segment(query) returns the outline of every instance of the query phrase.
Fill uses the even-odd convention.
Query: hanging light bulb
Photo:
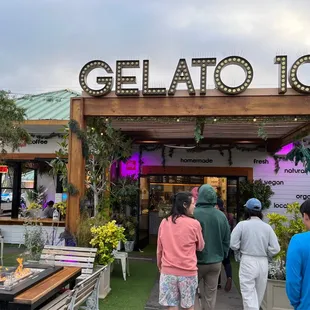
[[[176,121],[179,122],[180,120],[178,117]]]
[[[256,122],[257,120],[255,116],[253,119],[253,122]]]
[[[109,121],[108,117],[104,120],[107,122]]]
[[[101,136],[103,136],[103,133],[101,133]]]
[[[294,121],[298,121],[298,118],[296,117],[295,116]]]
[[[213,121],[216,122],[217,122],[217,118],[215,116]]]

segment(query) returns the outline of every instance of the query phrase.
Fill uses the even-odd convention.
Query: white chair
[[[117,260],[121,262],[122,271],[123,275],[124,281],[126,281],[126,277],[127,275],[130,276],[129,266],[129,262],[128,253],[124,252],[115,251],[114,256],[115,260]]]

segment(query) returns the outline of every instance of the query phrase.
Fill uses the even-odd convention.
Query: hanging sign
[[[194,96],[196,95],[203,96],[207,95],[207,71],[208,67],[215,66],[213,77],[216,88],[225,95],[237,95],[242,93],[251,85],[254,75],[254,71],[249,61],[244,58],[237,56],[229,56],[218,62],[216,58],[192,58],[191,63],[192,67],[200,67],[200,79],[199,92],[197,92],[192,80],[192,76],[186,59],[180,59],[177,65],[169,88],[153,88],[149,87],[149,79],[150,65],[149,60],[143,60],[142,71],[142,92],[137,88],[124,88],[123,85],[128,84],[136,84],[136,76],[128,76],[123,74],[124,69],[140,68],[140,60],[117,60],[116,65],[115,94],[118,96],[140,96],[140,92],[144,96],[174,96],[179,84],[185,84],[188,94]],[[79,76],[79,82],[83,90],[91,96],[101,97],[110,93],[114,85],[113,71],[109,64],[101,60],[94,60],[87,63],[81,70]],[[279,81],[278,94],[285,94],[287,91],[287,80],[296,92],[304,94],[310,94],[310,85],[303,84],[298,78],[298,70],[302,64],[310,63],[310,54],[301,57],[295,61],[288,73],[287,64],[287,55],[276,56],[274,62],[275,64],[279,65],[279,74],[278,83]],[[225,84],[221,78],[221,74],[225,67],[232,65],[238,66],[243,69],[245,76],[244,81],[239,85],[235,87]],[[101,76],[96,79],[97,83],[104,86],[99,89],[94,89],[89,86],[87,82],[88,75],[94,70],[99,68],[104,69],[110,76]]]
[[[4,174],[8,173],[8,166],[2,165],[0,165],[0,173]]]

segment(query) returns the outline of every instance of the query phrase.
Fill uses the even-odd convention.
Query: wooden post
[[[69,194],[68,197],[68,203],[66,217],[66,228],[72,233],[76,233],[80,218],[80,199],[84,196],[85,186],[85,160],[82,154],[82,146],[81,141],[75,134],[70,131],[69,138],[68,170],[68,182],[74,185],[79,192],[77,195],[73,196]],[[77,121],[81,129],[85,129],[84,110],[84,98],[72,98],[70,105],[70,119]]]

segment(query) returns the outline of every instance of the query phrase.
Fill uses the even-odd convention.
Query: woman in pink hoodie
[[[161,222],[158,233],[157,254],[157,262],[160,273],[160,285],[159,302],[162,306],[166,306],[169,310],[179,309],[179,305],[183,309],[193,310],[194,308],[196,290],[198,285],[197,272],[197,262],[196,251],[202,251],[205,244],[202,234],[202,230],[199,222],[193,218],[193,212],[195,207],[193,195],[188,192],[180,192],[175,195],[173,199],[173,206],[169,217]]]

